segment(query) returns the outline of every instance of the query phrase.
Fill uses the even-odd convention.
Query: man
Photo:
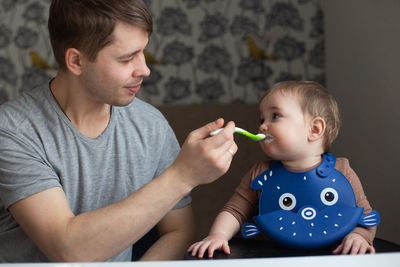
[[[214,181],[227,171],[237,147],[233,140],[234,123],[230,122],[220,134],[209,138],[209,132],[223,126],[224,122],[220,119],[190,133],[181,150],[171,128],[163,116],[155,108],[135,98],[144,77],[150,74],[145,62],[144,51],[152,30],[151,16],[141,0],[53,0],[50,8],[49,29],[52,46],[59,68],[57,75],[49,83],[22,94],[19,98],[0,106],[0,261],[125,261],[131,259],[132,245],[157,224],[161,237],[143,256],[143,260],[176,259],[182,257],[193,235],[193,220],[188,193],[198,185]]]

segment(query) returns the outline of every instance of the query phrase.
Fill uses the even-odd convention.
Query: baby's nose
[[[264,134],[268,131],[268,127],[266,123],[262,123],[261,125],[260,123],[259,130],[260,133],[264,133]]]

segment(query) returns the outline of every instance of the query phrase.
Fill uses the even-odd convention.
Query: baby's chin
[[[280,160],[280,156],[281,156],[279,152],[277,151],[270,145],[268,145],[272,143],[271,142],[267,144],[264,143],[264,141],[261,141],[260,144],[262,149],[264,153],[267,157],[268,159],[273,160]]]

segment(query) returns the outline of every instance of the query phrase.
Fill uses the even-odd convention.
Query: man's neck
[[[87,96],[86,92],[80,85],[77,80],[68,76],[67,74],[60,72],[52,82],[50,86],[51,91],[53,94],[56,101],[62,110],[74,126],[84,135],[90,138],[96,138],[105,130],[109,122],[111,114],[111,106],[107,104],[96,101]]]

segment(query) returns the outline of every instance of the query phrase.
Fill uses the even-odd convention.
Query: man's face
[[[144,77],[149,76],[150,71],[145,62],[144,51],[149,39],[147,32],[137,27],[122,23],[117,23],[113,33],[113,42],[107,46],[100,50],[95,61],[84,60],[82,66],[81,81],[86,94],[91,101],[117,106],[123,106],[127,105],[132,101],[139,90]]]

